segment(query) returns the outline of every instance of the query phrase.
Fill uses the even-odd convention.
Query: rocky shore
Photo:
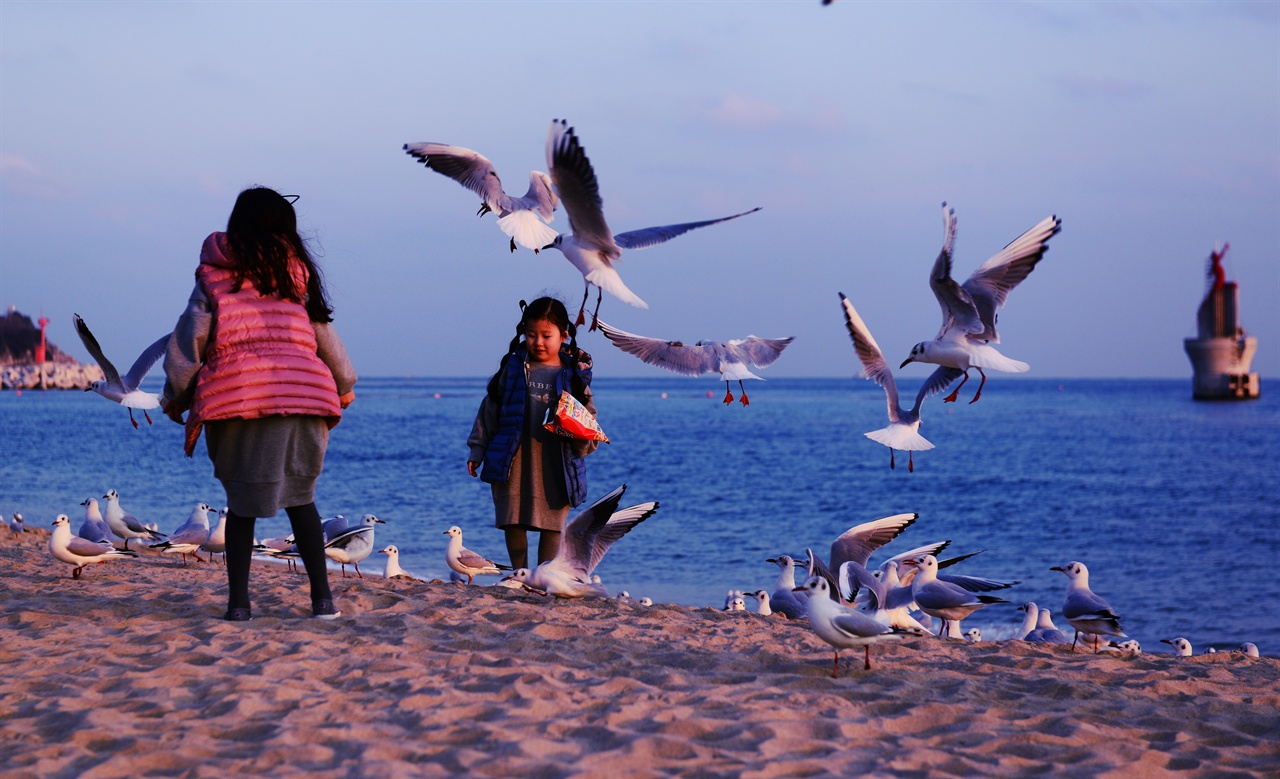
[[[41,331],[31,319],[11,306],[0,318],[0,390],[49,389],[86,389],[94,382],[104,378],[101,368],[95,364],[82,364],[52,343],[46,343],[41,351]]]

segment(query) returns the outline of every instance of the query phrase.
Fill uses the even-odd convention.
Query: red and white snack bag
[[[586,407],[568,392],[563,392],[554,412],[548,408],[547,418],[544,419],[544,428],[560,436],[591,441],[609,442],[608,438],[600,428],[595,418]]]

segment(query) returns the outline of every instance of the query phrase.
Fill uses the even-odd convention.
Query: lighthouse
[[[1184,346],[1194,369],[1193,398],[1200,400],[1225,400],[1256,399],[1260,393],[1260,375],[1250,372],[1251,363],[1257,348],[1257,338],[1248,336],[1239,324],[1238,311],[1239,289],[1236,281],[1227,281],[1222,261],[1230,244],[1224,244],[1220,250],[1211,253],[1208,264],[1206,294],[1197,311],[1197,337],[1184,339]]]

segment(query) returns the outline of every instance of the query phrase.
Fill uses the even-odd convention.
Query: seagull
[[[758,608],[757,613],[763,616],[769,616],[774,613],[771,606],[769,593],[765,590],[761,589],[753,592],[748,592],[744,595],[755,598],[758,603]]]
[[[1029,635],[1037,629],[1039,609],[1037,605],[1033,602],[1026,602],[1019,606],[1018,610],[1024,612],[1024,617],[1015,637],[1019,640],[1026,640]]]
[[[826,568],[807,548],[810,564],[809,575],[819,575],[828,580],[829,586],[828,591],[833,598],[841,599],[842,591],[832,571],[839,573],[846,562],[854,562],[869,577],[865,567],[874,552],[894,539],[918,519],[918,513],[902,513],[862,523],[851,528],[840,535],[831,544],[829,564]],[[854,598],[851,591],[848,600]]]
[[[718,219],[654,227],[614,235],[606,223],[595,172],[572,128],[564,120],[553,120],[548,134],[547,155],[549,170],[569,219],[572,234],[559,234],[542,249],[559,249],[582,274],[585,280],[584,297],[576,322],[578,326],[585,322],[584,313],[591,285],[598,287],[598,297],[591,330],[597,329],[599,305],[604,290],[633,306],[647,309],[648,305],[625,286],[614,266],[624,250],[641,249],[668,241],[691,230],[735,219],[762,209],[758,208]]]
[[[133,416],[133,409],[141,409],[149,424],[153,422],[146,411],[160,407],[158,394],[144,392],[139,389],[140,384],[152,367],[165,353],[170,335],[166,334],[148,347],[137,359],[123,378],[114,366],[105,356],[98,342],[81,317],[75,313],[73,320],[76,331],[86,348],[102,370],[106,380],[93,382],[87,391],[92,391],[129,409],[130,420],[136,430],[139,426]]]
[[[326,542],[337,536],[350,527],[344,515],[338,514],[333,517],[322,522],[322,531],[323,537]]]
[[[405,579],[418,582],[424,581],[423,580],[410,574],[401,567],[399,563],[399,549],[394,545],[389,545],[378,552],[388,555],[388,559],[385,570],[385,578],[390,579]]]
[[[885,625],[869,616],[846,606],[831,598],[827,580],[819,576],[811,576],[797,590],[808,594],[808,615],[811,627],[819,638],[832,646],[834,650],[833,678],[838,677],[839,649],[863,647],[865,651],[864,669],[871,670],[870,645],[886,640],[901,640],[907,633]]]
[[[908,471],[914,472],[912,452],[916,450],[928,450],[934,448],[933,444],[919,434],[921,405],[925,399],[943,390],[963,372],[958,369],[944,366],[934,371],[920,388],[912,408],[908,410],[901,407],[895,379],[881,351],[864,322],[844,294],[840,293],[847,326],[857,355],[864,368],[864,375],[885,390],[890,425],[880,430],[864,433],[867,437],[889,447],[891,451],[890,468],[895,468],[893,449],[904,450],[909,452]]]
[[[325,553],[328,558],[340,564],[343,578],[346,578],[345,565],[352,564],[359,579],[363,577],[358,568],[358,562],[365,560],[373,550],[374,542],[374,529],[377,524],[385,524],[385,521],[371,514],[364,514],[358,524],[349,528],[326,542]]]
[[[208,540],[200,547],[208,552],[211,558],[213,554],[223,554],[224,564],[226,555],[226,526],[229,507],[224,507],[218,511],[217,524],[212,528]]]
[[[1137,655],[1142,654],[1139,642],[1135,639],[1131,639],[1115,644],[1110,645],[1125,653]]]
[[[76,535],[81,538],[88,540],[94,543],[104,543],[111,545],[112,532],[109,526],[104,520],[99,508],[98,500],[90,498],[79,504],[85,507],[85,518]]]
[[[103,497],[106,503],[106,509],[103,518],[113,533],[125,541],[125,547],[128,548],[128,542],[136,537],[148,542],[155,542],[162,541],[167,535],[149,529],[133,515],[125,512],[120,505],[118,492],[112,488]]]
[[[474,575],[487,574],[501,574],[503,570],[510,571],[512,567],[499,564],[463,547],[462,542],[462,529],[457,526],[452,526],[442,534],[450,536],[446,551],[446,562],[449,568],[467,577],[467,585],[472,584]]]
[[[965,378],[944,401],[955,402],[960,389],[968,379],[970,367],[978,370],[983,380],[970,403],[978,402],[986,379],[983,368],[1020,374],[1030,369],[1027,364],[1004,356],[991,345],[1001,342],[996,330],[997,309],[1004,305],[1010,291],[1025,279],[1046,253],[1048,240],[1061,230],[1061,220],[1055,216],[1049,216],[1021,235],[977,269],[962,286],[951,278],[951,260],[956,228],[955,211],[943,202],[944,243],[930,276],[930,285],[942,309],[942,328],[932,341],[923,341],[915,345],[901,367],[913,362],[933,363],[963,372]]]
[[[658,366],[679,374],[695,376],[717,371],[726,385],[725,405],[730,404],[734,399],[728,382],[736,380],[740,385],[742,405],[750,405],[742,381],[746,379],[763,380],[748,369],[749,364],[761,369],[770,366],[794,339],[790,337],[775,339],[762,338],[752,335],[740,340],[718,341],[701,340],[692,345],[627,333],[598,320],[598,327],[615,346],[649,364]]]
[[[970,629],[963,634],[964,639],[970,643],[978,643],[982,640],[980,628],[975,627]]]
[[[531,171],[529,189],[523,197],[515,198],[505,193],[496,170],[490,160],[474,150],[449,144],[427,142],[403,145],[404,151],[417,159],[427,167],[456,181],[482,198],[478,217],[494,211],[498,214],[498,227],[510,238],[510,251],[515,252],[517,243],[537,253],[556,237],[557,232],[545,224],[551,221],[559,200],[553,190],[551,177],[543,171]]]
[[[1025,637],[1026,641],[1034,643],[1064,644],[1068,643],[1066,635],[1053,624],[1050,609],[1042,608],[1038,610],[1036,628]]]
[[[1088,568],[1082,563],[1073,561],[1064,566],[1056,566],[1050,569],[1064,573],[1069,579],[1062,615],[1077,631],[1072,644],[1073,651],[1080,634],[1083,632],[1094,635],[1095,653],[1097,652],[1097,635],[1108,635],[1127,638],[1119,624],[1119,617],[1105,600],[1090,590]]]
[[[1258,647],[1253,642],[1245,642],[1240,646],[1239,651],[1243,653],[1246,656],[1256,658],[1260,657],[1260,653]]]
[[[69,517],[65,514],[59,514],[53,523],[53,527],[48,546],[50,552],[57,560],[73,565],[72,578],[77,580],[86,566],[95,563],[101,563],[126,557],[137,557],[137,553],[126,550],[116,550],[108,543],[98,544],[71,534]]]
[[[18,512],[13,512],[11,521],[7,524],[12,533],[24,533],[26,529],[23,520],[23,515]]]
[[[924,613],[947,622],[958,622],[979,609],[994,603],[1008,602],[994,596],[973,593],[957,584],[938,579],[938,560],[932,555],[926,555],[918,564],[919,571],[912,583],[912,592],[914,600]]]
[[[150,544],[149,547],[168,554],[178,553],[182,555],[182,563],[186,566],[186,556],[189,554],[197,560],[203,562],[198,553],[201,546],[208,541],[210,530],[208,514],[212,509],[207,503],[198,503],[185,523],[176,529],[166,540],[159,543]]]
[[[655,513],[660,505],[656,500],[621,509],[617,508],[628,485],[623,484],[599,499],[569,521],[563,531],[560,549],[552,560],[540,564],[531,573],[526,569],[517,570],[511,578],[522,582],[528,590],[562,598],[598,597],[607,598],[609,594],[603,585],[590,582],[592,573],[612,544]]]
[[[733,591],[734,593],[723,610],[730,612],[747,612],[744,594]]]
[[[1178,637],[1171,639],[1161,639],[1162,643],[1170,644],[1175,649],[1175,654],[1179,656],[1188,657],[1193,655],[1193,649],[1189,640],[1183,637]]]
[[[797,588],[795,580],[795,563],[793,558],[785,554],[765,560],[779,566],[780,570],[774,590],[771,594],[771,610],[781,613],[789,619],[798,619],[804,617],[807,613],[807,592],[800,595],[794,594]]]

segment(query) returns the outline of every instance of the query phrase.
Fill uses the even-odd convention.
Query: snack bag
[[[591,441],[609,442],[608,438],[601,429],[588,409],[568,392],[563,392],[554,412],[549,408],[544,419],[544,428],[560,436]]]

